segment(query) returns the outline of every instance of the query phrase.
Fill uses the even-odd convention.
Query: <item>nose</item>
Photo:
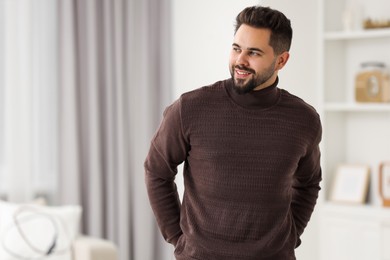
[[[249,64],[246,53],[244,52],[240,52],[242,53],[239,53],[236,59],[236,65],[243,65],[248,66]]]

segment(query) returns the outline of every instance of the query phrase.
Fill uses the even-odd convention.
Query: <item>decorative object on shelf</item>
[[[339,202],[361,204],[365,203],[367,198],[368,189],[370,177],[370,169],[368,165],[350,164],[341,164],[337,169],[332,191],[330,199],[335,202]]]
[[[390,28],[390,19],[384,19],[378,20],[380,19],[374,19],[368,18],[363,21],[363,28],[366,29],[373,29],[386,28]]]
[[[357,102],[390,102],[390,76],[388,72],[385,64],[381,62],[366,62],[361,64],[361,71],[357,74],[355,82],[355,97]]]
[[[379,190],[381,198],[382,198],[383,206],[385,206],[389,207],[390,205],[390,162],[384,162],[380,164],[379,179]]]
[[[348,0],[346,4],[342,13],[342,22],[344,30],[347,31],[360,30],[362,27],[362,7],[360,3],[356,0]]]

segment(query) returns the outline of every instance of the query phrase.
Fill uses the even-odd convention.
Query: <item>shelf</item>
[[[343,31],[325,32],[324,37],[325,40],[339,40],[366,39],[377,38],[386,37],[390,37],[390,29],[366,29],[368,30],[352,31]]]
[[[321,210],[325,214],[337,216],[337,217],[342,216],[346,216],[346,217],[350,216],[366,218],[375,218],[384,219],[382,218],[390,219],[390,208],[379,206],[370,205],[364,204],[360,205],[335,203],[333,202],[324,202],[321,206]]]
[[[323,129],[322,158],[323,178],[321,199],[318,204],[319,228],[319,257],[311,259],[349,259],[360,260],[373,259],[390,260],[390,250],[388,250],[390,241],[390,207],[383,207],[379,192],[379,163],[390,158],[390,102],[380,103],[357,102],[355,97],[356,93],[356,79],[357,73],[361,72],[361,64],[370,61],[382,62],[388,65],[390,61],[390,28],[366,29],[356,27],[362,25],[362,19],[368,17],[377,18],[390,7],[390,1],[379,0],[367,1],[329,0],[320,0],[321,7],[319,21],[320,37],[319,41],[320,53],[320,75],[319,90],[320,96],[319,111],[322,117]],[[332,201],[332,191],[337,174],[337,167],[342,163],[364,163],[370,165],[371,171],[367,203],[362,204],[344,203]],[[346,22],[350,22],[351,27],[356,30],[343,30]],[[355,187],[351,184],[346,189]]]
[[[325,111],[334,112],[390,112],[390,103],[366,103],[368,104],[362,103],[343,103],[332,102],[328,103],[325,103]]]

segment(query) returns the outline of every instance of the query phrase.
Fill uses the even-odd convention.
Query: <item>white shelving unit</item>
[[[322,260],[367,260],[390,260],[390,208],[382,208],[378,192],[378,171],[380,162],[390,160],[390,103],[359,103],[355,101],[355,77],[362,62],[377,61],[383,62],[390,67],[390,29],[369,29],[343,30],[343,13],[349,0],[320,0],[320,58],[320,94],[321,100],[319,108],[323,124],[323,141],[322,145],[323,171],[323,177],[320,212],[320,254]],[[330,201],[330,196],[337,166],[345,163],[369,165],[371,170],[371,179],[368,202],[364,205],[352,205],[340,204]],[[384,9],[390,10],[390,3],[382,0],[373,0],[360,2],[360,10],[368,10],[371,15],[378,11],[377,5]]]
[[[375,29],[371,30],[351,31],[334,31],[324,32],[324,40],[329,41],[350,40],[357,39],[357,40],[361,39],[380,38],[385,38],[390,37],[390,29]]]

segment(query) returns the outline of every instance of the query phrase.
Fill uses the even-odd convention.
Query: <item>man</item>
[[[164,111],[164,118],[151,143],[150,150],[145,162],[146,182],[151,205],[164,238],[175,246],[175,255],[177,260],[232,260],[295,259],[294,249],[300,244],[300,237],[312,214],[320,188],[321,175],[319,143],[321,139],[321,125],[319,117],[315,110],[301,99],[278,87],[278,72],[288,62],[292,33],[290,22],[281,12],[265,7],[255,6],[244,9],[236,18],[236,28],[230,56],[230,66],[231,78],[184,94]],[[181,206],[174,181],[178,165],[183,163],[185,190]]]

